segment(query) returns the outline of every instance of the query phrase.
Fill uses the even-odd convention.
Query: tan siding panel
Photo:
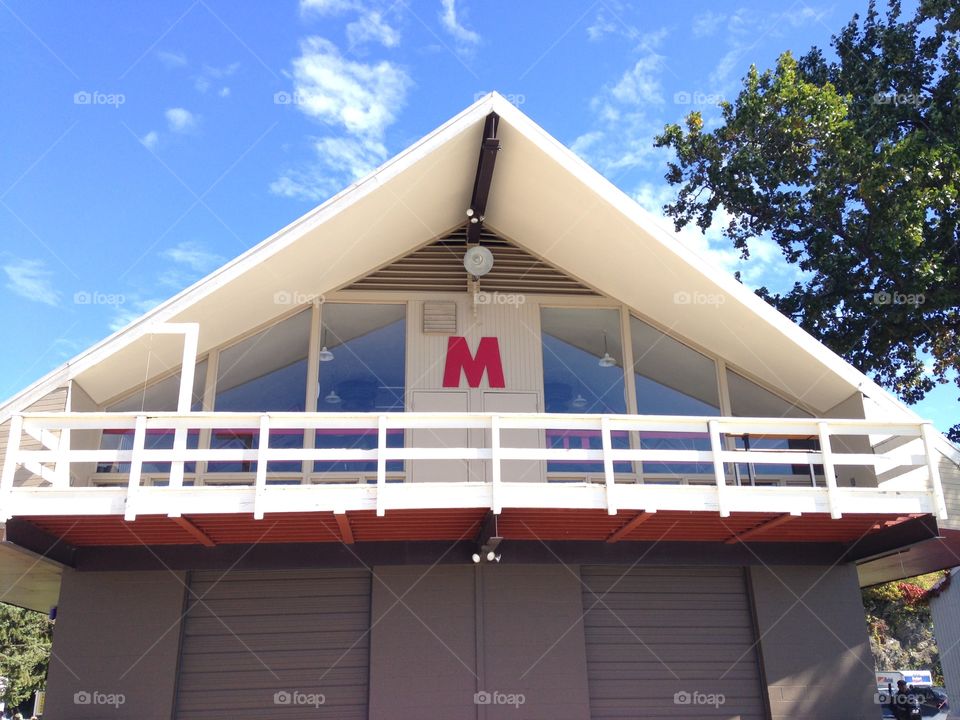
[[[940,522],[941,526],[949,529],[960,530],[960,468],[949,459],[942,456],[939,463],[939,469],[947,507],[948,519]]]
[[[63,386],[54,390],[27,407],[22,412],[62,412],[66,410],[67,394],[67,387]],[[10,421],[8,420],[0,425],[0,469],[2,467],[6,457],[6,450],[8,445]],[[42,484],[40,478],[21,469],[15,477],[15,485],[31,485]],[[40,443],[25,435],[21,439],[21,448],[28,449],[42,449]]]

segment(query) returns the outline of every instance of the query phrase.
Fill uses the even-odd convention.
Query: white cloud
[[[151,130],[140,139],[141,143],[150,150],[155,150],[159,143],[159,136],[157,131]]]
[[[200,93],[205,93],[213,86],[219,83],[224,79],[234,75],[241,65],[237,62],[223,67],[217,67],[204,65],[199,75],[194,78],[194,86]],[[222,97],[224,97],[223,91],[226,90],[226,94],[229,94],[229,88],[223,86],[218,94]]]
[[[295,94],[300,98],[299,109],[308,115],[328,124],[342,126],[351,134],[380,135],[395,119],[395,115],[403,106],[411,80],[404,70],[386,60],[375,64],[366,64],[345,59],[334,44],[324,38],[310,37],[301,44],[302,54],[293,63],[294,86]]]
[[[206,273],[223,262],[223,257],[206,249],[201,244],[193,241],[184,241],[159,253],[161,257],[200,273]]]
[[[6,276],[6,288],[18,295],[29,300],[55,307],[59,305],[60,293],[54,288],[53,281],[54,273],[46,268],[46,264],[42,260],[34,259],[14,259],[4,264],[2,268]]]
[[[331,14],[336,14],[360,8],[360,3],[355,0],[300,0],[300,11],[305,14],[313,12],[322,15]]]
[[[181,133],[190,132],[196,125],[196,117],[189,111],[183,108],[171,108],[165,111],[165,116],[167,120],[169,129],[174,132]]]
[[[385,21],[380,11],[370,11],[361,15],[359,19],[348,24],[346,28],[347,37],[351,46],[362,45],[371,41],[378,42],[384,46],[390,48],[398,46],[400,42],[400,33]]]
[[[173,68],[182,67],[187,65],[187,58],[183,53],[168,51],[159,51],[157,54],[158,59],[168,68]]]
[[[707,37],[714,35],[722,22],[725,20],[726,16],[721,13],[715,13],[711,11],[698,14],[693,18],[692,29],[693,36],[698,38]]]
[[[321,200],[372,170],[386,159],[385,133],[403,107],[411,80],[403,69],[387,61],[368,64],[345,59],[332,42],[320,37],[310,37],[301,44],[302,54],[293,61],[294,94],[299,98],[297,107],[307,115],[329,126],[341,130],[341,134],[313,140],[313,147],[316,157],[310,162],[286,169],[270,186],[271,192],[281,196]]]
[[[596,120],[594,126],[575,139],[571,146],[572,150],[586,159],[595,167],[608,174],[616,174],[633,167],[650,165],[657,151],[653,146],[653,137],[662,130],[663,123],[655,113],[665,104],[661,79],[665,59],[652,48],[666,37],[664,30],[646,35],[640,46],[648,49],[614,82],[602,88],[600,93],[589,103]]]
[[[456,0],[441,0],[441,5],[443,10],[440,15],[441,24],[456,40],[471,45],[475,45],[479,43],[481,39],[480,35],[476,32],[467,28],[463,25],[458,17],[456,5]]]
[[[231,92],[231,88],[224,86],[226,87],[222,87],[218,94],[221,98],[225,98],[229,96]]]

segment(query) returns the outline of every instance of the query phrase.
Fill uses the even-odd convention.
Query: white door
[[[463,482],[469,478],[469,463],[465,460],[420,460],[409,462],[409,480],[413,482]],[[412,412],[454,412],[465,413],[469,411],[469,394],[465,391],[448,391],[414,390],[412,394]],[[416,428],[409,430],[411,447],[429,448],[470,447],[469,431],[465,429],[450,429]]]
[[[539,413],[539,398],[536,392],[507,392],[485,391],[482,396],[483,412],[500,413]],[[542,482],[544,462],[532,460],[504,460],[501,465],[501,481],[506,482]],[[542,431],[533,429],[509,429],[501,431],[501,447],[522,448],[539,448],[543,446]],[[490,447],[490,432],[484,431],[484,447]],[[486,478],[490,481],[490,468],[487,467]]]

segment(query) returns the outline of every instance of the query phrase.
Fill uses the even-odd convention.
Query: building
[[[930,598],[929,602],[934,623],[935,636],[940,655],[947,693],[955,706],[960,696],[960,584],[956,580],[960,568],[954,567],[948,575],[928,592]]]
[[[497,94],[476,103],[361,181],[19,394],[3,407],[0,574],[5,600],[58,613],[47,700],[50,718],[524,718],[875,718],[873,666],[858,587],[944,566],[960,547],[960,453],[925,422],[739,284],[692,253],[628,198]]]

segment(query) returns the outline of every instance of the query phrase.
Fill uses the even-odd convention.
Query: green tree
[[[960,221],[958,214],[960,92],[960,8],[954,0],[922,0],[913,18],[903,19],[899,1],[893,0],[882,17],[872,1],[864,19],[856,15],[832,41],[834,60],[815,47],[798,60],[784,52],[774,68],[761,73],[752,66],[735,101],[721,103],[722,124],[707,133],[700,112],[689,113],[683,125],[670,124],[654,142],[675,152],[665,179],[679,187],[677,200],[665,208],[678,230],[693,221],[705,231],[722,207],[732,218],[723,232],[746,258],[755,239],[768,236],[779,245],[787,261],[804,270],[804,279],[782,294],[760,287],[758,293],[847,360],[910,403],[917,402],[938,383],[960,380]],[[950,433],[960,440],[960,423]]]
[[[14,707],[26,700],[35,692],[45,686],[48,662],[50,654],[53,624],[45,614],[0,603],[0,676],[6,678],[6,687],[0,694],[0,701]]]
[[[943,579],[946,573],[941,571],[900,581],[891,582],[866,588],[861,591],[870,635],[870,642],[877,670],[916,669],[931,669],[936,683],[943,684],[941,662],[934,634],[932,617],[927,593],[935,584]]]

